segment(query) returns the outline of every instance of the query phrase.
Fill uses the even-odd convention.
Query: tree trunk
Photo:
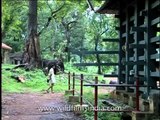
[[[97,36],[95,40],[95,51],[98,51],[97,47],[98,47],[99,36]],[[96,54],[97,62],[97,63],[101,63],[99,55],[100,54]],[[98,65],[98,69],[97,73],[99,74],[103,73],[101,71],[101,67],[102,66]]]
[[[40,63],[41,59],[40,54],[40,45],[39,38],[37,32],[37,0],[29,0],[29,13],[28,28],[28,38],[26,42],[25,50],[25,54],[28,54],[23,56],[27,61],[24,62],[29,63],[30,66],[35,67],[40,67],[41,64]],[[29,58],[26,58],[24,57],[28,57]]]
[[[67,25],[66,32],[66,36],[67,42],[68,52],[67,55],[68,53],[67,58],[68,62],[70,62],[70,32],[68,28],[68,27]]]

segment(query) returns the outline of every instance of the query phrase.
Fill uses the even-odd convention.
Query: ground
[[[70,111],[70,107],[71,107],[66,101],[64,98],[64,97],[63,93],[53,93],[55,94],[50,93],[46,94],[42,93],[3,93],[2,96],[2,120],[83,120],[81,116],[79,115],[75,115],[73,111]]]

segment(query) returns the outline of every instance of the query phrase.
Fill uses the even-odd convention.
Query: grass
[[[48,87],[48,85],[46,81],[47,77],[47,76],[44,75],[43,71],[39,69],[35,69],[34,71],[26,71],[22,68],[20,68],[16,69],[13,73],[11,70],[6,70],[6,68],[12,68],[15,66],[13,65],[3,64],[2,67],[2,90],[5,92],[14,92],[18,93],[31,92],[40,92],[45,91]],[[56,77],[56,81],[57,81],[54,87],[55,92],[65,91],[67,88],[67,78],[63,77],[63,79],[59,79],[61,78],[57,75]],[[27,80],[23,83],[18,82],[10,76],[14,76],[12,75],[23,75],[26,79]]]

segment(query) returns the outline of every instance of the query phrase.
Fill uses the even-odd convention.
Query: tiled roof
[[[2,48],[7,50],[11,50],[13,49],[9,46],[3,43],[2,44]]]

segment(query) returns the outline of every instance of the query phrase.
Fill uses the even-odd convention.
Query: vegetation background
[[[51,60],[58,59],[63,59],[65,66],[65,71],[68,72],[68,71],[72,72],[90,74],[105,73],[109,73],[113,71],[115,67],[106,66],[100,67],[101,66],[78,67],[72,65],[75,63],[97,63],[95,62],[108,63],[112,62],[114,63],[118,61],[117,55],[89,55],[73,54],[73,52],[78,51],[106,51],[117,50],[118,48],[117,44],[113,42],[114,43],[103,42],[103,38],[117,38],[119,33],[115,31],[115,27],[119,25],[117,19],[113,19],[113,15],[109,15],[101,14],[95,12],[103,3],[105,1],[97,0],[93,0],[92,3],[95,9],[95,11],[91,10],[89,4],[84,0],[65,0],[67,1],[59,0],[38,0],[37,13],[37,18],[38,24],[37,29],[38,33],[42,33],[39,35],[40,49],[40,54],[42,59],[47,59]],[[7,44],[12,47],[11,53],[23,52],[27,40],[29,35],[28,30],[29,6],[28,0],[2,0],[2,42]],[[7,92],[42,92],[47,88],[46,77],[41,70],[36,68],[32,71],[27,72],[20,68],[13,72],[6,69],[12,68],[16,65],[6,64],[2,64],[2,91]],[[55,88],[56,92],[63,91],[67,89],[67,78],[64,74],[63,78],[57,76],[57,81]],[[119,120],[119,114],[105,113],[99,113],[99,120]],[[26,82],[22,84],[23,83],[18,83],[10,76],[20,74],[26,76]],[[87,120],[93,120],[93,112],[85,112],[85,116]],[[85,91],[87,96],[92,102],[92,96],[87,95],[91,89]],[[99,75],[101,79],[103,79],[101,75]]]

